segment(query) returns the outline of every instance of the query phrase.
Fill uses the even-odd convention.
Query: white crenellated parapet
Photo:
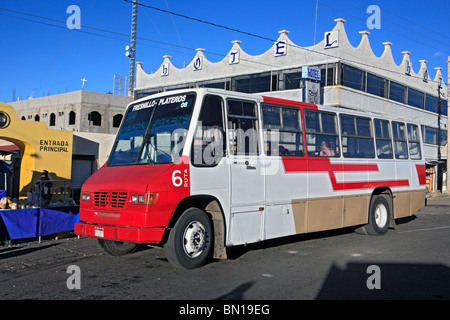
[[[432,76],[427,68],[426,60],[420,60],[420,67],[417,74],[414,70],[409,51],[402,51],[403,57],[401,64],[396,65],[391,48],[393,44],[389,42],[383,42],[384,48],[383,54],[379,58],[374,54],[369,39],[371,34],[367,31],[360,31],[361,37],[360,43],[355,48],[349,41],[345,29],[346,20],[342,18],[333,20],[337,23],[331,31],[325,32],[324,37],[321,41],[312,46],[302,47],[295,44],[288,38],[289,30],[280,30],[277,40],[273,40],[272,46],[265,52],[259,55],[249,55],[241,48],[241,41],[237,40],[232,41],[232,47],[222,60],[217,62],[212,62],[207,59],[207,51],[201,48],[197,49],[194,58],[186,67],[179,69],[172,64],[169,56],[164,56],[162,64],[156,72],[148,74],[142,69],[142,63],[137,63],[136,90],[143,89],[181,85],[198,81],[202,81],[220,79],[243,75],[294,68],[299,68],[306,65],[310,66],[341,61],[388,79],[396,81],[430,94],[436,95],[436,90],[441,74],[440,69],[436,69],[436,76]],[[444,83],[444,91],[448,90]]]

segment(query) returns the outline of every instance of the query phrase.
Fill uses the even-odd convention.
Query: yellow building
[[[20,120],[16,111],[9,105],[4,103],[0,103],[0,139],[14,143],[19,148],[21,157],[20,173],[19,192],[19,197],[26,197],[27,193],[31,188],[33,181],[39,180],[40,174],[43,170],[47,170],[50,174],[53,180],[71,181],[73,138],[73,131],[48,129],[45,123],[39,122]]]

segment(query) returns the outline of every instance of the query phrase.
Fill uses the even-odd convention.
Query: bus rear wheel
[[[134,243],[122,242],[110,240],[101,239],[97,239],[101,247],[109,254],[113,256],[120,256],[128,254],[133,252],[137,249],[138,245]]]
[[[191,269],[200,267],[206,263],[211,256],[213,245],[213,229],[211,221],[205,212],[197,208],[190,208],[185,211],[176,223],[174,228],[170,232],[164,248],[168,261],[178,268]]]
[[[371,200],[369,210],[368,223],[355,231],[361,234],[375,235],[377,236],[386,234],[388,230],[390,222],[391,216],[390,208],[388,202],[384,196],[380,195],[374,195]]]

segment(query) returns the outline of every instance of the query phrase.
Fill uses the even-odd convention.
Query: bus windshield
[[[181,156],[195,100],[195,94],[182,94],[153,99],[138,103],[129,107],[125,115],[108,161],[108,165],[156,164],[177,162]]]

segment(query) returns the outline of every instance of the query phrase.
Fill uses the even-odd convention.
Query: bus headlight
[[[88,193],[82,193],[81,198],[82,201],[90,201],[90,194]]]
[[[130,203],[140,204],[144,204],[151,205],[155,203],[157,198],[157,193],[148,193],[144,194],[135,194],[131,195]]]

